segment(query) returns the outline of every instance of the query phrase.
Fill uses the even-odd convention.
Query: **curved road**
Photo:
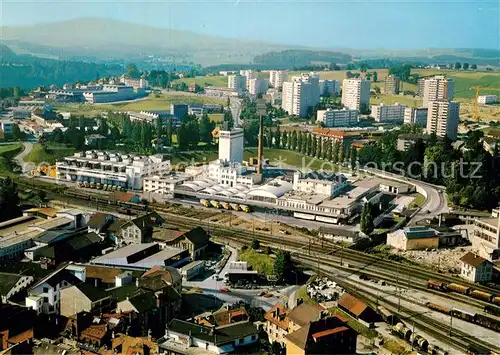
[[[24,149],[17,155],[13,158],[17,162],[18,166],[22,168],[22,174],[26,173],[25,168],[25,162],[24,160],[26,156],[30,153],[33,147],[33,143],[29,142],[22,142]]]

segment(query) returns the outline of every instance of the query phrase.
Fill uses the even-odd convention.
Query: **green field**
[[[223,114],[209,114],[208,117],[209,115],[209,120],[212,122],[217,122],[215,123],[222,122],[223,118]]]
[[[283,167],[290,166],[298,167],[299,169],[304,167],[316,170],[320,170],[335,171],[339,169],[339,167],[325,160],[309,157],[295,151],[284,150],[280,149],[274,149],[264,148],[264,158],[269,160],[271,165],[283,165]],[[252,157],[257,157],[257,148],[245,149],[244,155],[244,159],[247,160]]]
[[[0,173],[5,174],[10,173],[12,168],[11,161],[12,158],[22,151],[23,147],[22,143],[12,143],[14,144],[0,145]]]
[[[45,150],[41,144],[35,144],[30,152],[25,158],[25,161],[36,163],[34,164],[45,163],[54,164],[56,160],[69,156],[73,154],[75,150],[74,148],[59,144],[49,144]]]
[[[80,104],[55,104],[56,108],[61,112],[68,112],[80,115],[90,116],[94,116],[106,111],[131,111],[154,110],[170,110],[171,103],[201,104],[205,103],[220,104],[224,104],[225,103],[224,99],[213,97],[209,97],[186,94],[174,94],[153,94],[142,100],[128,103],[95,105],[86,103]]]
[[[214,160],[218,158],[218,151],[201,151],[199,152],[193,152],[177,153],[167,154],[168,159],[170,159],[172,165],[188,166],[197,163],[207,163]]]
[[[261,274],[268,275],[272,275],[274,272],[274,259],[270,256],[264,253],[260,253],[250,248],[240,253],[239,258],[242,261],[247,261],[249,265],[253,270],[257,271]]]
[[[188,85],[190,85],[194,83],[201,87],[210,86],[221,86],[226,87],[228,84],[228,80],[227,76],[198,76],[194,78],[185,78],[174,80],[173,83],[178,83],[183,82],[187,84]]]

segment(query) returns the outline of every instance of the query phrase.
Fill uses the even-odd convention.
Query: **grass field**
[[[185,82],[188,86],[194,83],[201,87],[210,86],[221,86],[226,87],[228,84],[228,80],[227,76],[198,76],[194,78],[186,78],[174,80],[174,84],[175,83]]]
[[[12,143],[14,144],[0,145],[0,173],[5,174],[9,174],[11,171],[11,164],[10,164],[12,157],[13,157],[19,153],[23,149],[23,145],[20,143]]]
[[[60,159],[64,157],[69,156],[73,154],[75,150],[74,148],[63,145],[51,144],[46,147],[48,148],[44,150],[43,146],[40,144],[35,144],[30,152],[25,158],[25,161],[32,162],[37,164],[41,163],[45,163],[54,164],[56,160]]]
[[[305,156],[295,151],[276,149],[272,149],[264,148],[264,158],[269,160],[271,164],[276,165],[282,164],[284,166],[292,166],[300,168],[308,168],[316,170],[320,170],[335,171],[339,169],[339,167],[327,161],[320,159]],[[245,149],[244,155],[244,159],[247,160],[251,157],[257,157],[257,148]]]
[[[260,253],[250,248],[240,253],[239,258],[242,261],[247,261],[249,266],[251,266],[253,270],[257,271],[261,274],[270,275],[274,274],[274,259],[270,256],[264,253]]]
[[[296,297],[297,299],[301,298],[302,299],[304,303],[313,304],[311,305],[315,305],[318,303],[313,299],[311,299],[309,295],[307,293],[307,285],[303,285],[296,293]]]
[[[215,123],[222,122],[223,118],[223,114],[209,114],[208,117],[209,115],[209,120],[212,122],[217,122]]]
[[[207,163],[214,160],[218,158],[218,152],[214,151],[203,151],[198,152],[191,152],[179,153],[167,154],[168,158],[171,162],[172,165],[181,165],[185,166],[192,165],[195,163]]]
[[[55,105],[58,110],[62,112],[68,112],[80,115],[90,116],[94,116],[107,111],[131,111],[154,110],[170,110],[170,105],[173,103],[200,104],[206,103],[221,104],[225,102],[223,99],[211,97],[177,94],[153,94],[143,100],[128,103],[112,104],[94,105],[86,103],[80,104],[59,104]]]

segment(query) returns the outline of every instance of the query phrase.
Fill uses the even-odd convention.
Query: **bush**
[[[255,250],[261,249],[260,248],[260,241],[257,239],[253,239],[252,241],[251,248]]]
[[[240,252],[243,252],[247,250],[248,248],[248,246],[247,245],[243,245],[240,250],[242,251]]]

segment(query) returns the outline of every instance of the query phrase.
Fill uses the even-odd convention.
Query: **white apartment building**
[[[339,95],[341,90],[340,86],[340,82],[337,80],[321,80],[319,81],[320,91],[320,95],[324,96],[326,92],[330,95],[338,96]]]
[[[250,70],[240,70],[240,75],[246,77],[246,87],[248,90],[249,80],[251,79],[255,79],[258,77],[258,73],[256,71]]]
[[[282,98],[282,108],[290,114],[302,117],[306,116],[309,107],[313,107],[318,104],[320,99],[319,76],[313,72],[309,74],[304,74],[300,77],[293,77],[292,80],[283,83]]]
[[[269,83],[268,80],[263,79],[259,79],[255,78],[257,79],[252,79],[248,80],[248,90],[249,94],[253,95],[257,95],[265,93],[269,87]]]
[[[383,104],[377,105],[371,105],[371,112],[370,116],[374,118],[376,122],[392,122],[403,121],[406,107],[407,106],[397,103],[393,105],[387,105]]]
[[[247,86],[247,79],[245,76],[241,75],[228,75],[228,88],[229,88],[239,93],[241,93],[245,91]]]
[[[499,260],[500,256],[500,214],[499,216],[490,218],[478,219],[474,220],[474,229],[472,241],[472,247],[479,255],[491,261]]]
[[[459,120],[459,115],[460,103],[451,101],[450,102],[444,101],[432,101],[428,103],[428,110],[426,130],[428,134],[434,133],[439,137],[443,137],[447,136],[449,139],[456,140],[457,136]]]
[[[234,128],[229,131],[219,131],[219,160],[223,162],[236,163],[241,163],[243,160],[244,140],[243,133],[243,129],[239,128]]]
[[[158,175],[148,176],[143,178],[143,191],[146,192],[160,194],[173,194],[175,188],[179,186],[185,182],[192,179],[193,177],[187,174],[180,174],[172,172],[166,175]]]
[[[404,123],[407,124],[415,124],[419,125],[426,128],[427,122],[428,108],[424,107],[415,108],[413,107],[407,107],[404,111]]]
[[[428,106],[430,102],[437,101],[449,101],[453,99],[454,91],[454,83],[452,79],[448,79],[441,75],[430,78],[424,80],[423,103],[424,108]]]
[[[243,185],[249,187],[261,182],[261,175],[254,173],[248,171],[246,166],[244,166],[240,163],[230,163],[218,161],[209,164],[208,169],[208,178],[212,180],[216,181],[221,185],[225,185],[229,187],[234,187],[238,185]]]
[[[295,172],[293,179],[293,190],[296,192],[300,192],[308,194],[323,195],[330,197],[335,197],[339,195],[342,190],[347,186],[347,178],[341,174],[335,174],[323,172],[312,172],[304,174],[300,172]]]
[[[120,82],[124,84],[126,86],[132,86],[130,87],[145,89],[149,87],[149,84],[147,80],[142,78],[137,79],[129,78],[124,75],[123,74],[120,78]]]
[[[361,79],[344,79],[342,87],[342,98],[341,103],[346,107],[357,110],[362,111],[362,108],[369,109],[370,91],[370,81]]]
[[[471,252],[469,252],[461,257],[461,272],[460,276],[466,279],[471,282],[488,282],[492,280],[493,267],[491,262]]]
[[[498,99],[499,98],[495,95],[481,95],[483,96],[478,96],[477,102],[479,103],[477,104],[482,104],[484,105],[497,103]]]
[[[353,110],[347,108],[339,109],[332,109],[330,108],[326,110],[317,110],[317,122],[322,122],[324,127],[328,128],[337,127],[349,127],[357,124],[359,120],[359,111],[355,109]]]
[[[164,160],[162,155],[142,156],[138,156],[100,151],[87,151],[77,153],[56,163],[57,176],[62,179],[76,182],[83,181],[98,183],[105,185],[117,186],[129,189],[142,189],[143,177],[149,175],[164,174],[171,170],[170,161]]]
[[[269,82],[272,87],[277,88],[282,88],[284,82],[288,80],[288,73],[287,71],[279,70],[270,70],[269,73],[270,77]]]

